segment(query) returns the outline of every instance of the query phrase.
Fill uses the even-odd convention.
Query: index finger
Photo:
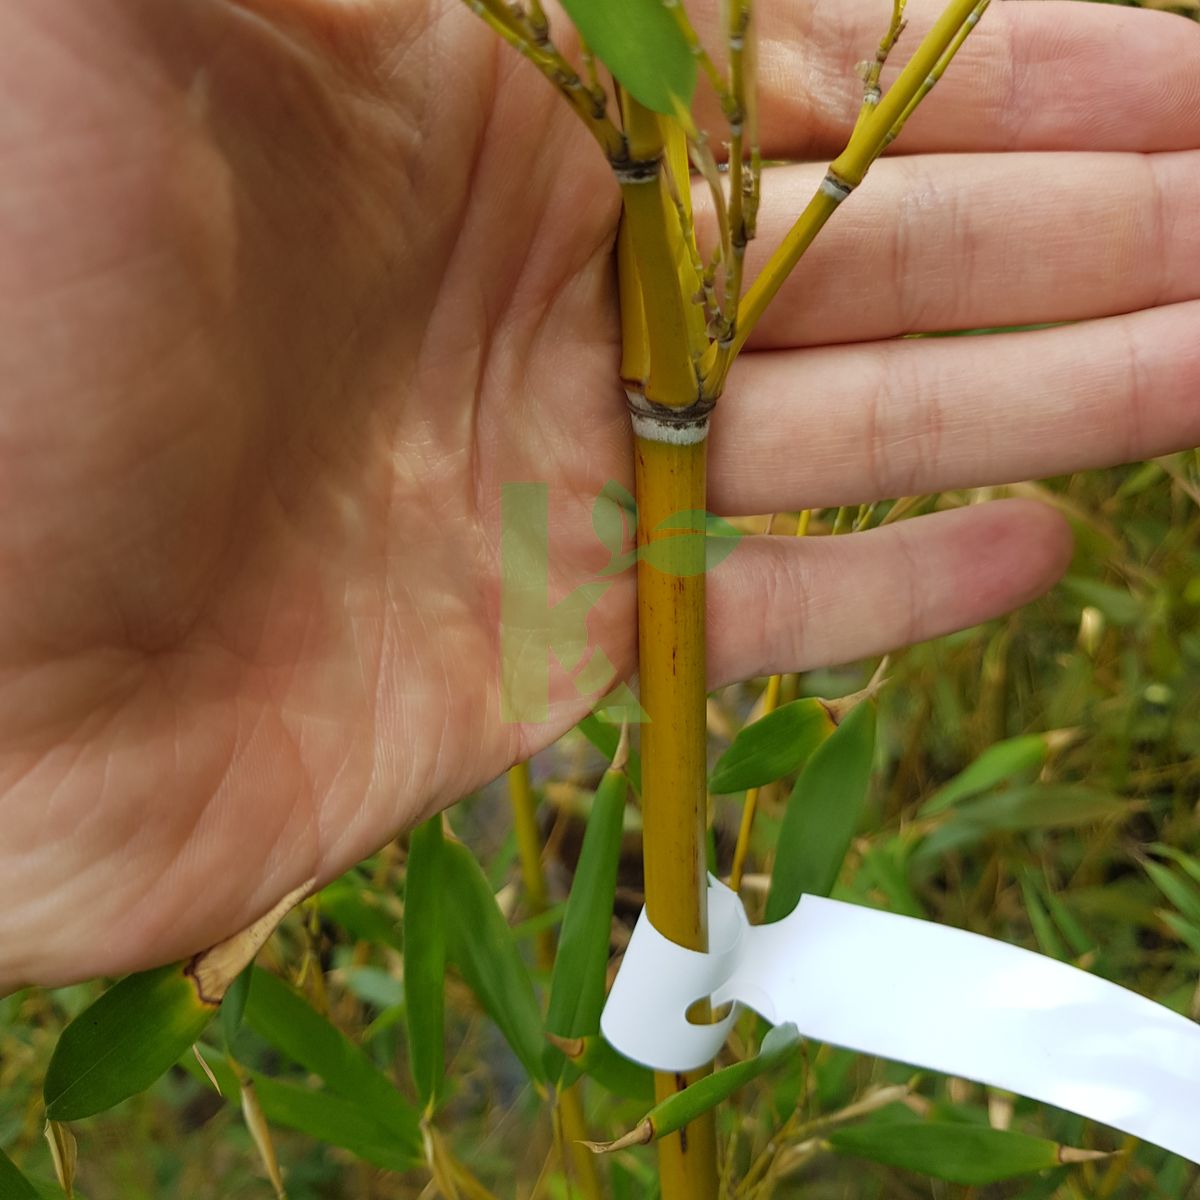
[[[1155,151],[1200,147],[1200,23],[1169,13],[1070,0],[994,0],[940,82],[895,143],[900,152],[1075,149]],[[855,63],[871,58],[890,17],[891,0],[803,0],[786,4],[760,0],[757,5],[761,148],[767,158],[829,159],[838,153],[850,135],[863,96]],[[884,71],[885,88],[945,6],[945,0],[909,0],[908,24]],[[716,50],[722,41],[714,14],[706,11],[695,14],[704,41]]]

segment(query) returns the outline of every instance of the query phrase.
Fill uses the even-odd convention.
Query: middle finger
[[[1200,297],[1200,225],[1193,212],[1200,180],[1200,150],[1146,155],[1108,153],[975,155],[933,155],[882,160],[834,217],[783,287],[750,340],[751,348],[774,348],[881,339],[901,334],[1086,319]],[[747,253],[747,279],[752,279],[820,182],[824,167],[790,165],[765,172],[759,235]]]

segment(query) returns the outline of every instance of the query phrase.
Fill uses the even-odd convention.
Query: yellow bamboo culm
[[[640,699],[648,718],[641,731],[646,914],[658,930],[677,943],[699,951],[707,951],[705,844],[707,808],[706,785],[706,727],[705,582],[701,539],[680,538],[680,552],[666,572],[640,557],[638,568]],[[661,530],[662,522],[676,513],[704,511],[707,440],[684,446],[638,438],[635,446],[638,507],[638,543],[644,547],[656,539],[679,535]],[[716,1200],[717,1186],[715,1125],[711,1113],[658,1143],[662,1200]],[[660,1100],[698,1078],[700,1072],[689,1075],[656,1073],[656,1093]],[[685,561],[696,554],[700,563]]]
[[[622,92],[622,116],[635,172],[621,180],[626,254],[619,255],[624,339],[623,371],[632,404],[644,415],[635,421],[635,472],[638,507],[638,546],[643,552],[658,540],[677,539],[662,557],[639,553],[638,584],[640,701],[648,719],[642,727],[643,849],[647,916],[660,932],[683,946],[706,952],[706,724],[705,595],[703,539],[668,525],[679,513],[703,514],[706,502],[706,424],[704,414],[685,415],[700,397],[696,365],[705,343],[689,309],[699,281],[688,277],[694,256],[684,244],[686,209],[672,200],[688,186],[687,178],[671,181],[672,147],[660,119]],[[715,1120],[710,1112],[680,1131],[658,1141],[661,1200],[717,1200]],[[660,1101],[701,1076],[657,1072],[656,1092]],[[660,420],[665,412],[684,419],[682,426]]]

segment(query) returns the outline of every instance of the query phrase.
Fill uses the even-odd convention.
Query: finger
[[[848,662],[968,627],[1013,609],[1045,592],[1066,568],[1071,550],[1069,530],[1062,518],[1044,506],[1026,501],[1004,501],[931,515],[862,534],[805,539],[778,537],[748,537],[709,577],[709,679],[712,687],[750,677]]]
[[[1188,148],[1200,144],[1200,25],[1172,14],[1066,0],[993,3],[925,104],[906,127],[896,147],[902,151],[1050,149],[1159,150]],[[761,136],[766,156],[799,159],[832,157],[847,141],[862,98],[855,62],[871,58],[890,16],[887,0],[839,0],[834,5],[810,2],[759,5],[759,77],[762,86]],[[945,7],[944,0],[911,0],[906,11],[910,21],[884,75],[885,87]],[[716,47],[722,41],[711,13],[702,25],[705,42]]]
[[[786,282],[752,337],[752,346],[810,345],[891,337],[905,333],[1079,320],[1200,297],[1200,224],[1193,215],[1200,186],[1200,151],[1141,155],[1083,153],[1054,157],[1033,154],[919,156],[880,162],[870,180],[841,210]],[[821,167],[799,166],[770,171],[757,239],[747,254],[747,278],[753,278],[820,182]]]
[[[1200,301],[1037,332],[943,339],[911,339],[853,347],[752,355],[739,363],[711,428],[710,500],[717,512],[748,513],[858,503],[956,488],[1011,482],[1141,459],[1200,444]]]

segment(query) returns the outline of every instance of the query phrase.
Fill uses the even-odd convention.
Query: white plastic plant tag
[[[602,1033],[621,1054],[657,1070],[684,1071],[703,1065],[715,1057],[738,1010],[714,1025],[692,1025],[684,1014],[699,997],[749,1006],[773,1024],[792,1022],[807,1037],[1005,1089],[1068,1110],[1200,1162],[1200,1025],[1117,985],[1036,953],[953,928],[808,895],[788,917],[771,925],[751,926],[736,894],[711,879],[709,895],[710,954],[699,954],[668,941],[641,914],[602,1017]]]

